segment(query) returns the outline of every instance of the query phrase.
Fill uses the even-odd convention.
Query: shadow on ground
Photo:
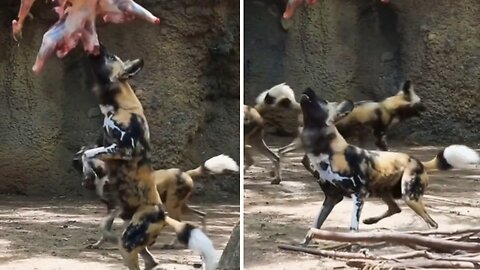
[[[0,270],[64,270],[91,269],[100,270],[123,269],[120,254],[114,245],[107,244],[104,249],[96,250],[85,249],[87,245],[95,242],[100,235],[98,229],[99,223],[106,212],[103,206],[95,201],[80,199],[72,199],[58,198],[49,200],[41,199],[33,199],[29,197],[7,196],[0,199]],[[217,250],[219,257],[226,244],[233,228],[239,218],[239,205],[219,205],[208,204],[193,206],[207,213],[207,233],[212,239]],[[170,242],[174,237],[173,230],[166,228],[153,247],[152,252],[162,268],[169,269],[194,269],[193,264],[201,261],[200,255],[186,249],[178,250],[162,250],[161,246]],[[194,216],[187,215],[184,219],[200,225],[199,220]],[[115,228],[119,234],[122,226],[121,220],[116,220]]]

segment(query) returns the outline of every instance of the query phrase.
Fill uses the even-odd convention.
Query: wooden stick
[[[382,256],[386,259],[393,259],[397,260],[404,259],[409,259],[421,257],[433,260],[448,261],[460,261],[476,263],[480,263],[480,258],[476,257],[457,256],[453,256],[449,255],[444,256],[437,254],[435,254],[424,250],[422,251],[415,251],[407,253],[397,254]]]
[[[280,244],[282,245],[278,245],[278,248],[283,250],[296,251],[304,252],[309,254],[322,256],[325,257],[339,258],[352,259],[367,259],[378,260],[383,258],[379,257],[362,253],[357,253],[345,252],[335,251],[316,249],[312,249],[299,246],[287,245]]]
[[[386,233],[364,232],[350,233],[334,232],[310,228],[309,234],[311,237],[324,240],[330,240],[344,242],[380,242],[384,241],[389,243],[406,244],[410,245],[412,244],[427,247],[435,250],[448,251],[462,250],[472,252],[480,252],[480,244],[476,243],[452,241],[430,237],[411,234],[392,232]]]
[[[461,269],[476,269],[480,268],[480,264],[469,262],[463,262],[441,261],[430,261],[408,262],[394,263],[376,262],[369,260],[349,260],[346,264],[351,267],[373,269],[400,269],[423,268],[438,268]]]
[[[401,233],[411,234],[428,235],[453,235],[471,233],[480,233],[480,228],[469,228],[465,229],[460,229],[452,231],[452,230],[447,231],[437,230],[417,231],[407,231]]]

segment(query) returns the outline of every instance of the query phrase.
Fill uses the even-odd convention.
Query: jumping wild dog
[[[150,137],[148,126],[142,106],[127,80],[143,68],[143,60],[124,61],[106,51],[105,47],[101,46],[99,55],[90,55],[91,66],[96,80],[94,91],[99,101],[101,110],[104,115],[104,146],[85,151],[82,156],[82,164],[86,165],[83,169],[84,175],[94,174],[90,165],[97,159],[106,163],[108,181],[113,186],[121,211],[120,217],[125,220],[131,220],[122,234],[119,247],[125,264],[130,270],[139,270],[139,253],[144,261],[146,270],[152,269],[158,264],[148,249],[154,242],[165,226],[171,226],[176,232],[179,242],[201,253],[207,270],[212,270],[216,268],[217,260],[212,242],[201,230],[190,224],[178,221],[168,216],[165,210],[158,192],[151,160]]]
[[[430,227],[437,228],[438,224],[428,215],[422,199],[428,184],[428,172],[432,170],[447,170],[455,168],[472,169],[480,164],[480,156],[472,149],[462,145],[451,145],[442,150],[431,160],[427,162],[422,162],[412,156],[402,153],[379,151],[370,151],[348,144],[333,123],[346,116],[355,108],[353,102],[347,101],[334,105],[317,96],[313,90],[309,88],[304,91],[301,100],[304,122],[304,127],[301,137],[304,148],[312,165],[319,184],[325,195],[323,205],[312,227],[320,228],[334,207],[345,197],[352,197],[353,207],[350,230],[358,231],[360,217],[364,201],[368,196],[379,197],[387,204],[388,208],[386,212],[378,216],[368,218],[362,221],[366,224],[372,224],[401,211],[394,199],[402,198],[408,206],[418,214]],[[308,245],[311,236],[307,235],[303,244]]]

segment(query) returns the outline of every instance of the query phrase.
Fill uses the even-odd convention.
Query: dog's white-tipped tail
[[[445,148],[443,152],[443,156],[448,164],[454,168],[461,169],[469,169],[477,167],[480,165],[480,157],[478,153],[474,150],[464,145],[452,145],[446,148]]]
[[[452,145],[447,147],[437,154],[435,158],[428,162],[424,164],[427,169],[449,170],[450,169],[469,169],[480,168],[480,157],[478,153],[474,150],[464,145]]]
[[[192,224],[178,221],[167,216],[164,221],[175,230],[177,237],[178,241],[183,244],[187,246],[188,248],[201,254],[203,263],[205,264],[205,270],[215,270],[217,266],[218,262],[215,249],[212,242],[201,230],[197,228]]]
[[[188,241],[188,248],[195,251],[200,253],[206,270],[216,270],[218,262],[215,249],[211,240],[199,229],[195,228],[190,231],[190,237]]]
[[[226,155],[223,154],[216,156],[209,159],[204,163],[204,168],[208,170],[210,173],[217,174],[223,173],[225,171],[231,171],[238,172],[239,168],[238,164],[231,158]]]

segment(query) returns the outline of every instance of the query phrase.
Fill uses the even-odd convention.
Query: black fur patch
[[[444,150],[441,151],[441,152],[437,154],[438,168],[441,170],[448,170],[453,168],[447,161],[444,156]]]
[[[425,187],[421,180],[421,174],[423,174],[424,170],[422,163],[416,160],[417,166],[411,173],[411,176],[414,178],[407,182],[406,193],[405,195],[410,199],[413,200],[417,200],[423,195],[425,191]]]
[[[365,173],[361,168],[360,166],[362,163],[366,163],[367,167],[373,165],[373,162],[365,150],[356,148],[357,147],[352,146],[348,146],[345,150],[345,158],[351,170],[351,174],[358,176],[363,179],[367,179],[369,177]]]
[[[154,223],[165,220],[165,212],[161,209],[153,213],[147,214],[141,218],[140,223],[135,224],[131,223],[126,229],[121,238],[123,248],[129,252],[135,248],[142,245],[148,244],[147,241],[149,241],[147,231],[150,225]]]
[[[327,164],[329,163],[324,162],[320,162],[320,164],[319,164],[321,169],[323,170],[327,170],[329,165]]]
[[[402,106],[396,109],[395,112],[396,115],[399,119],[401,121],[414,117],[418,117],[422,114],[420,113],[426,110],[426,108],[423,104],[419,103],[412,105]]]
[[[193,230],[197,228],[195,226],[188,223],[187,222],[185,226],[183,229],[179,234],[178,232],[177,238],[179,241],[181,243],[188,246],[188,243],[190,239],[192,229]]]
[[[124,220],[131,220],[133,216],[137,210],[139,208],[135,207],[129,207],[128,205],[124,204],[123,203],[122,211],[119,217]]]

